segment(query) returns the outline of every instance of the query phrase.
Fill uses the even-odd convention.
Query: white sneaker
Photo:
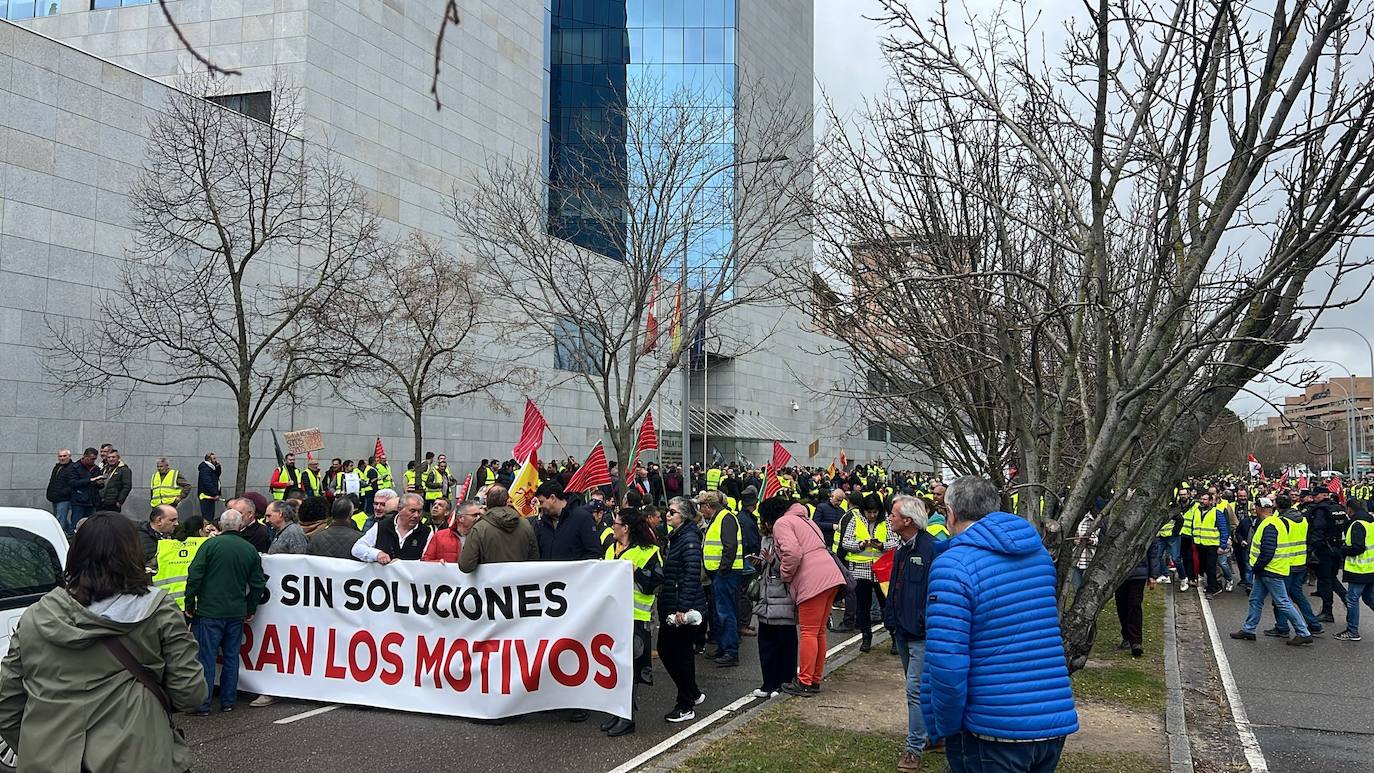
[[[1189,591],[1189,581],[1186,577],[1181,580],[1180,585],[1180,590],[1184,592]]]
[[[272,705],[278,700],[275,697],[267,695],[260,695],[248,704],[253,707],[264,707]]]
[[[779,694],[778,691],[766,691],[760,688],[753,691],[752,695],[756,698],[762,698],[767,699],[775,697]]]
[[[694,703],[694,705],[701,705],[706,700],[706,696],[704,692],[700,692],[697,698]]]
[[[1154,579],[1157,584],[1167,584],[1169,581],[1167,575],[1161,575]]]
[[[1226,581],[1224,588],[1225,592],[1234,592],[1234,581]]]

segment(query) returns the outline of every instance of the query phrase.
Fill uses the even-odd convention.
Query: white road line
[[[834,656],[838,652],[853,643],[860,640],[862,638],[862,634],[858,634],[838,644],[833,646],[827,650],[826,655],[827,659]]]
[[[1205,621],[1216,659],[1220,675],[1231,709],[1234,724],[1236,728],[1252,773],[1267,773],[1268,767],[1262,751],[1247,716],[1216,626],[1215,620],[1203,587],[1198,587],[1197,591],[1203,612]]]
[[[695,735],[706,729],[711,725],[759,699],[749,693],[682,730],[607,773],[628,773],[643,765]],[[861,635],[856,635],[828,649],[825,657],[830,658],[842,649],[861,639]]]
[[[339,703],[320,707],[294,715],[275,720],[274,723],[279,725],[288,724],[304,719],[330,712],[340,707]]]

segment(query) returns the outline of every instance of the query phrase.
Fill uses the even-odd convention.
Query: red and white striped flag
[[[585,462],[573,475],[565,488],[566,492],[579,493],[595,487],[611,483],[612,479],[602,443],[599,440],[590,453]]]
[[[781,489],[781,484],[776,473],[776,469],[772,466],[767,466],[765,472],[765,485],[763,495],[764,500],[771,498],[780,493]]]
[[[380,436],[377,436],[374,452],[374,457],[381,460],[385,455],[385,450]]]
[[[513,458],[522,463],[535,453],[542,444],[544,431],[549,425],[533,402],[527,398],[520,437],[513,449]]]
[[[625,471],[627,480],[633,476],[641,452],[658,449],[658,443],[656,429],[653,421],[652,410],[649,410],[641,427],[636,441],[636,445],[631,457],[631,462]]]
[[[465,500],[472,481],[472,473],[468,473],[456,497],[455,502],[461,503]]]
[[[773,445],[773,451],[772,462],[770,468],[775,471],[786,466],[793,456],[784,448],[780,442],[774,440]]]

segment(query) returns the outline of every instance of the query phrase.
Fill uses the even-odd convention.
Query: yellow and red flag
[[[532,457],[525,461],[511,485],[509,493],[510,504],[521,516],[528,517],[535,515],[539,510],[535,494],[540,482],[538,470]]]

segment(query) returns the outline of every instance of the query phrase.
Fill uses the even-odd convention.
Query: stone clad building
[[[309,136],[336,149],[391,226],[452,238],[442,199],[456,182],[477,177],[492,159],[549,158],[550,143],[561,141],[551,109],[595,109],[598,96],[567,84],[578,72],[564,55],[573,41],[624,40],[626,76],[708,77],[732,89],[742,73],[786,88],[795,105],[809,113],[813,98],[811,6],[789,0],[458,0],[462,24],[447,29],[438,91],[445,107],[436,111],[430,89],[435,39],[444,5],[440,0],[174,0],[167,4],[191,44],[217,64],[242,71],[226,82],[228,108],[250,113],[278,74],[301,90]],[[121,0],[0,0],[0,62],[0,316],[0,503],[39,506],[56,450],[113,442],[134,470],[135,490],[127,509],[142,511],[154,459],[165,454],[190,480],[204,452],[216,450],[226,464],[224,482],[232,483],[235,441],[233,401],[208,389],[184,405],[165,409],[137,392],[122,413],[111,410],[122,395],[91,399],[65,397],[46,380],[42,368],[52,318],[89,319],[98,287],[107,286],[132,235],[124,196],[140,171],[148,126],[181,73],[196,66],[155,4]],[[748,309],[742,318],[761,335],[777,330],[766,348],[740,357],[708,357],[709,374],[693,374],[694,434],[708,437],[692,454],[763,460],[772,438],[785,440],[799,462],[826,465],[843,448],[854,461],[891,456],[885,443],[869,441],[863,423],[814,393],[850,378],[842,362],[811,360],[818,346],[803,309]],[[328,444],[323,456],[366,457],[380,435],[396,462],[411,446],[408,422],[398,415],[364,414],[331,403],[323,386],[297,406],[281,405],[269,428],[320,427]],[[506,414],[455,401],[426,420],[426,446],[445,453],[461,473],[484,457],[507,457],[519,430],[521,395],[510,394]],[[563,443],[547,440],[544,456],[583,455],[604,434],[595,401],[571,380],[540,402]],[[250,486],[265,488],[272,463],[272,435],[262,431],[255,440]],[[666,436],[680,428],[678,378],[672,378],[656,412]],[[553,346],[529,363],[552,371],[556,364]],[[680,442],[665,436],[664,458],[680,456]],[[710,387],[708,411],[701,404],[703,375]],[[816,439],[822,450],[809,460],[806,446]],[[579,65],[594,61],[599,52],[583,50]],[[796,259],[809,261],[809,247],[801,246]]]

